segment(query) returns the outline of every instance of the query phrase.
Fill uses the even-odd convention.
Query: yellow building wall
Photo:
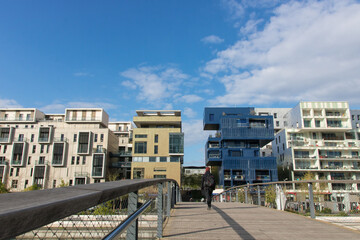
[[[139,128],[133,130],[133,157],[140,156],[157,156],[166,157],[170,156],[169,153],[169,133],[181,133],[180,128]],[[136,142],[144,142],[146,141],[147,143],[147,153],[136,154],[135,151],[135,146]],[[148,138],[136,138],[136,135],[143,135],[146,134]],[[154,146],[157,145],[158,147],[158,154],[154,154]],[[158,135],[158,143],[155,143],[155,135]]]
[[[172,179],[176,180],[179,186],[181,186],[181,173],[180,169],[181,167],[180,162],[133,162],[132,165],[131,178],[133,179],[134,168],[144,168],[144,178],[147,179],[153,179],[155,174],[156,175],[166,175],[166,178]]]

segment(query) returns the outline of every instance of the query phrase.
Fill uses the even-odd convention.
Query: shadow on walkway
[[[242,239],[253,240],[255,240],[255,238],[242,227],[232,218],[223,211],[217,207],[216,206],[212,206],[213,209],[217,211],[220,215],[233,229]]]

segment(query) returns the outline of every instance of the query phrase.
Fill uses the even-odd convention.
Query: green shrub
[[[327,214],[331,214],[332,212],[330,208],[323,208],[321,212],[322,213]]]

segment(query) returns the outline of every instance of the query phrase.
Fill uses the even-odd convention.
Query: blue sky
[[[47,113],[63,113],[65,108],[76,107],[103,107],[108,113],[112,121],[131,121],[137,109],[171,109],[182,110],[183,128],[185,135],[185,165],[204,165],[204,146],[208,133],[202,132],[202,118],[204,106],[217,106],[294,107],[299,100],[308,101],[344,100],[349,102],[352,109],[360,109],[359,87],[360,83],[360,1],[335,1],[225,0],[194,0],[170,1],[166,0],[80,1],[10,1],[2,0],[0,4],[0,107],[35,107]]]

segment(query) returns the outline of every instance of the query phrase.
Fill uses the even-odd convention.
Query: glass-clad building
[[[276,158],[271,156],[266,156],[261,153],[261,148],[272,141],[274,138],[273,116],[261,116],[255,114],[254,108],[222,108],[210,107],[204,109],[204,130],[214,131],[214,134],[209,136],[205,148],[205,160],[207,166],[219,166],[219,184],[225,188],[248,183],[257,183],[274,181],[278,181],[277,172]]]

